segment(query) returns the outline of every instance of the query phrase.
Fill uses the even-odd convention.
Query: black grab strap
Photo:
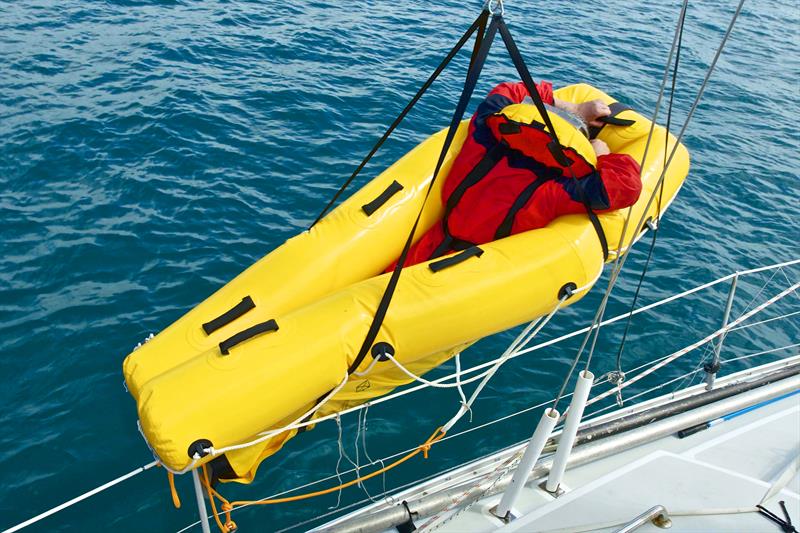
[[[222,355],[228,355],[230,349],[238,344],[258,335],[269,332],[273,332],[279,329],[277,322],[273,319],[268,320],[268,321],[254,325],[232,336],[219,344],[219,348]]]
[[[483,11],[476,19],[446,56],[440,64],[417,92],[358,166],[351,175],[334,195],[310,226],[309,229],[313,228],[324,216],[388,138],[444,69],[477,29],[484,29],[488,15],[488,11]]]
[[[444,218],[445,222],[452,211],[460,202],[467,190],[481,181],[508,152],[509,148],[507,143],[501,141],[491,148],[486,154],[464,178],[450,195],[446,203]]]
[[[393,196],[399,191],[403,190],[403,186],[395,180],[377,197],[368,203],[363,205],[362,209],[367,216],[370,216],[388,201]]]
[[[608,243],[602,225],[590,204],[580,183],[575,176],[571,165],[571,161],[566,155],[556,133],[545,105],[540,96],[527,67],[505,23],[501,18],[499,26],[500,33],[511,58],[537,109],[554,141],[547,146],[555,158],[565,166],[572,174],[572,178],[576,180],[577,189],[588,216],[599,238],[603,253],[604,261],[608,259]]]
[[[513,226],[517,213],[524,207],[541,185],[553,178],[549,176],[538,178],[529,184],[516,198],[501,224],[499,226],[495,234],[494,240],[496,240],[507,237],[511,234]]]
[[[636,121],[631,119],[622,119],[617,116],[624,111],[633,109],[619,102],[615,102],[609,105],[611,113],[607,116],[596,119],[605,124],[598,126],[589,126],[589,138],[592,139],[596,138],[596,137],[606,124],[626,127],[635,124]]]
[[[243,298],[240,303],[239,303],[229,310],[210,321],[202,324],[202,328],[205,332],[208,335],[228,324],[246,313],[256,307],[254,302],[249,295]]]
[[[430,182],[415,221],[409,233],[401,253],[377,308],[375,315],[359,351],[353,362],[347,370],[351,374],[357,369],[368,353],[377,336],[386,314],[404,266],[425,206],[465,112],[466,108],[473,93],[490,48],[496,34],[500,21],[500,17],[494,16],[478,49],[474,51],[469,71],[458,103],[455,110]],[[488,12],[484,10],[479,18],[484,17],[488,16]]]
[[[467,190],[482,180],[508,152],[509,148],[505,141],[501,141],[492,147],[464,178],[448,197],[441,223],[444,234],[444,238],[429,256],[429,260],[439,257],[452,250],[464,250],[476,244],[454,237],[449,229],[449,218],[452,211],[461,200]]]
[[[429,269],[435,273],[464,261],[472,257],[479,257],[483,254],[483,250],[477,246],[473,246],[459,253],[437,261],[429,263]]]

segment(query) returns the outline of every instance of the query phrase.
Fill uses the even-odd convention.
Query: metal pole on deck
[[[564,427],[558,442],[558,446],[546,484],[546,490],[551,493],[557,494],[566,468],[568,459],[574,445],[577,433],[586,405],[594,379],[593,373],[585,369],[579,375],[568,411]]]
[[[515,502],[522,490],[540,456],[546,442],[549,438],[560,416],[557,410],[550,408],[545,410],[526,448],[522,458],[500,502],[493,512],[497,516],[506,521],[512,518],[511,511]]]
[[[210,526],[207,513],[202,489],[197,469],[193,469],[191,473],[195,492],[202,531],[204,533],[210,533]]]
[[[722,347],[727,333],[723,332],[720,336],[717,345],[716,345],[712,362],[704,365],[704,370],[706,373],[706,390],[710,391],[713,389],[715,378],[720,366],[719,360]],[[732,279],[722,323],[723,328],[728,324],[738,278],[738,271]]]

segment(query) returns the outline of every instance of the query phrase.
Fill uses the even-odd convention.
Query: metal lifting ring
[[[499,15],[502,16],[504,15],[504,7],[503,0],[487,0],[486,5],[486,10],[489,11],[490,15],[494,16],[499,8]]]

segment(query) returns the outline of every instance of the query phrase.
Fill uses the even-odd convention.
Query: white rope
[[[460,399],[462,405],[466,406],[467,402],[465,394],[462,387],[461,378],[461,371],[460,352],[455,355],[456,381],[457,389]],[[470,409],[470,423],[472,420],[472,412]]]
[[[473,392],[468,401],[460,407],[456,414],[443,426],[441,431],[445,433],[456,424],[465,413],[471,410],[473,404],[484,388],[498,370],[511,356],[518,347],[524,346],[534,338],[559,310],[570,294],[565,294],[553,309],[543,320],[531,322],[523,331],[509,346],[500,358],[498,358],[490,370],[486,372],[483,379]]]
[[[260,437],[251,441],[218,449],[213,447],[205,449],[209,454],[213,456],[221,455],[230,451],[247,448],[256,445],[284,432],[306,426],[314,422],[310,421],[303,423],[306,418],[311,416],[319,410],[323,406],[337,393],[345,386],[348,381],[349,376],[346,371],[342,381],[319,402],[315,406],[288,425],[281,428],[259,433]],[[341,413],[336,413],[337,418]]]
[[[548,404],[552,400],[548,400],[534,405],[459,432],[447,435],[440,440],[440,442],[457,438],[464,435],[504,421],[542,407]],[[303,485],[291,488],[262,498],[257,501],[279,498],[320,484],[356,472],[355,468],[312,481]],[[699,373],[702,369],[696,369],[630,397],[628,401],[633,400],[692,375]],[[361,469],[383,464],[388,461],[406,454],[417,448],[416,447],[406,449],[376,460],[369,459],[369,463],[361,465]],[[671,356],[667,355],[663,357],[643,364],[625,371],[626,375],[630,375],[643,368],[653,365]],[[614,404],[597,410],[586,416],[587,419],[613,408]],[[197,525],[198,521],[179,531],[181,533]],[[407,486],[412,485],[426,479],[425,478],[411,482]],[[246,504],[234,509],[236,511],[252,504]],[[608,380],[600,380],[596,385],[606,382]],[[365,499],[359,503],[364,503],[371,500]],[[434,474],[426,478],[434,477],[439,474]],[[326,516],[334,513],[326,513]],[[569,397],[571,393],[564,396]],[[394,490],[401,490],[403,487]]]
[[[752,316],[769,306],[795,291],[800,287],[800,283],[795,283],[792,286],[766,301],[747,313],[743,314],[738,318],[727,325],[708,335],[702,339],[679,350],[662,359],[661,361],[644,372],[589,400],[587,406],[595,403],[627,387],[653,372],[712,340],[726,333],[733,327],[745,321]]]
[[[112,487],[158,465],[158,461],[153,461],[115,479],[82,494],[72,499],[35,516],[4,531],[4,533],[13,533],[31,525],[86,499]]]
[[[735,276],[743,276],[800,264],[800,258],[788,261],[746,270],[738,271],[655,302],[604,321],[599,325],[604,326],[623,320],[629,316],[639,314],[667,304],[729,280]],[[526,348],[521,348],[508,357],[512,359],[565,341],[588,331],[590,327],[588,326],[542,343]],[[376,405],[408,395],[433,386],[421,382],[421,384],[372,400],[370,405]],[[496,359],[462,370],[460,376],[464,376],[491,366],[496,363]],[[303,423],[295,424],[293,428],[299,428],[336,418],[334,413]],[[433,384],[440,384],[456,378],[456,373],[429,381]],[[364,403],[339,412],[338,414],[343,415],[359,411],[364,408]],[[592,282],[573,291],[578,292],[589,289],[594,282]],[[471,381],[462,381],[462,385],[474,381],[471,377]],[[664,356],[661,360],[665,359],[670,356]]]
[[[661,306],[731,279],[735,276],[743,276],[800,264],[800,258],[761,267],[738,271],[698,286],[604,321],[600,325],[608,325],[626,318]],[[157,460],[136,469],[130,473],[110,481],[92,490],[36,516],[9,529],[6,533],[12,533],[41,520],[126,480],[158,464]],[[429,387],[423,384],[391,394],[370,402],[339,412],[339,416],[361,410],[377,404],[393,400]],[[591,327],[586,327],[525,349],[520,349],[509,356],[510,359],[559,343],[586,332]],[[441,440],[447,440],[468,433],[546,405],[547,401],[535,406],[526,408],[491,422],[447,436]],[[495,364],[497,360],[493,360],[432,381],[431,383],[440,383],[478,371]],[[294,492],[337,477],[329,476],[263,499],[270,499]],[[293,424],[279,431],[303,427],[332,419],[337,415],[329,415],[306,423]],[[639,366],[629,371],[631,373],[643,368],[672,358],[674,353]],[[371,466],[414,450],[415,447],[377,461],[371,461],[367,466]],[[729,331],[743,329],[732,324],[728,326]],[[185,469],[172,473],[184,473]],[[746,319],[755,313],[749,313]],[[751,353],[748,357],[755,356]]]
[[[457,372],[446,377],[446,379],[455,378],[457,381],[453,383],[442,383],[438,380],[432,381],[426,379],[412,372],[396,359],[395,357],[384,353],[384,357],[391,362],[408,377],[425,385],[425,387],[445,389],[458,388],[464,385],[469,384],[482,378],[490,372],[488,371],[465,380],[460,380],[460,376],[468,371]]]

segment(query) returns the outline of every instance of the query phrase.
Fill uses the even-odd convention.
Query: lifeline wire
[[[685,297],[729,280],[736,276],[741,277],[767,271],[784,268],[800,264],[800,258],[773,264],[735,272],[655,302],[604,321],[600,324],[605,326],[626,318],[630,315],[636,315]],[[7,533],[15,532],[67,508],[157,465],[159,461],[153,461],[123,476],[119,477],[19,524],[12,527]],[[400,397],[428,388],[428,385],[418,385],[337,413],[342,415],[368,408],[372,405],[394,400]],[[594,326],[588,326],[583,328],[525,349],[521,349],[509,358],[514,358],[564,341],[591,330]],[[335,474],[280,493],[263,499],[270,499],[294,492],[334,478]],[[671,354],[627,370],[629,374],[671,358]],[[487,423],[482,425],[443,437],[442,441],[448,440],[492,424]],[[492,365],[497,361],[490,361],[462,371],[462,374],[472,373]],[[498,422],[546,405],[549,401],[511,414],[497,420]],[[415,448],[411,448],[402,452],[370,462],[367,466],[373,466],[386,460],[408,453]],[[296,426],[302,427],[328,420],[335,419],[335,415],[328,415]],[[742,329],[747,326],[731,323],[728,332]],[[455,378],[452,374],[433,381],[438,383]],[[752,326],[781,318],[780,316],[747,325]],[[752,313],[740,321],[742,322],[751,317]],[[785,316],[792,316],[798,313],[790,313]],[[776,350],[769,350],[763,353],[769,353]],[[343,473],[349,474],[352,470]],[[195,522],[191,527],[200,522]],[[792,347],[786,346],[780,349]]]
[[[800,258],[771,265],[736,272],[722,277],[644,306],[601,322],[600,326],[605,326],[626,318],[631,315],[636,315],[685,297],[729,280],[736,276],[742,277],[748,275],[800,264]],[[446,388],[455,387],[455,383],[449,384],[442,383],[457,376],[452,374],[426,383],[424,378],[418,378],[421,384],[371,401],[369,405],[375,405],[396,399],[403,396],[414,393],[426,388],[438,385],[450,385]],[[589,326],[536,345],[529,348],[520,348],[508,357],[510,359],[553,345],[591,330],[596,326]],[[332,414],[314,420],[291,425],[275,431],[282,431],[304,427],[324,421],[334,419],[336,415]],[[497,360],[492,360],[461,371],[461,375],[467,374],[478,371],[496,364]],[[340,412],[337,414],[342,415],[364,409],[366,404],[362,404]],[[485,377],[485,373],[460,382],[464,385]],[[577,288],[575,292],[586,290],[587,287]]]
[[[751,311],[741,316],[727,325],[708,335],[702,339],[681,349],[673,353],[646,371],[608,391],[604,392],[588,401],[587,406],[597,402],[632,384],[662,367],[681,357],[687,353],[726,333],[733,327],[743,322],[752,316],[783,298],[796,291],[800,285],[800,281],[755,308]]]
[[[153,461],[130,472],[82,494],[49,510],[39,514],[4,531],[4,533],[13,533],[40,521],[77,503],[106,490],[143,472],[158,465],[158,461]]]
[[[605,325],[615,322],[633,314],[638,314],[728,280],[735,276],[741,276],[793,265],[800,264],[800,258],[772,265],[737,272],[653,303],[631,312],[621,315],[600,323],[599,325]],[[421,385],[376,400],[370,403],[376,404],[392,400],[398,397],[415,392],[424,388],[436,386],[446,388],[455,387],[456,383],[448,384],[441,383],[446,380],[455,377],[451,375],[432,381],[428,381],[410,372],[389,356],[390,359],[410,377],[419,381]],[[255,441],[236,446],[243,448],[253,445],[275,435],[291,429],[296,429],[321,422],[325,420],[334,419],[336,415],[329,415],[313,421],[294,423],[282,428],[266,432],[262,438]],[[510,359],[553,344],[591,330],[594,326],[583,329],[526,349],[521,348],[507,357]],[[470,373],[497,364],[497,359],[462,371],[461,374]],[[311,414],[317,410],[345,384],[347,380],[343,380],[339,387],[333,391],[318,405],[313,409]],[[460,382],[462,386],[487,376],[491,370],[479,375]],[[362,409],[363,405],[337,413],[341,415]],[[574,292],[586,290],[588,286],[577,288]],[[306,419],[307,414],[299,420]],[[216,453],[224,453],[218,449]],[[530,339],[522,344],[523,347]]]

